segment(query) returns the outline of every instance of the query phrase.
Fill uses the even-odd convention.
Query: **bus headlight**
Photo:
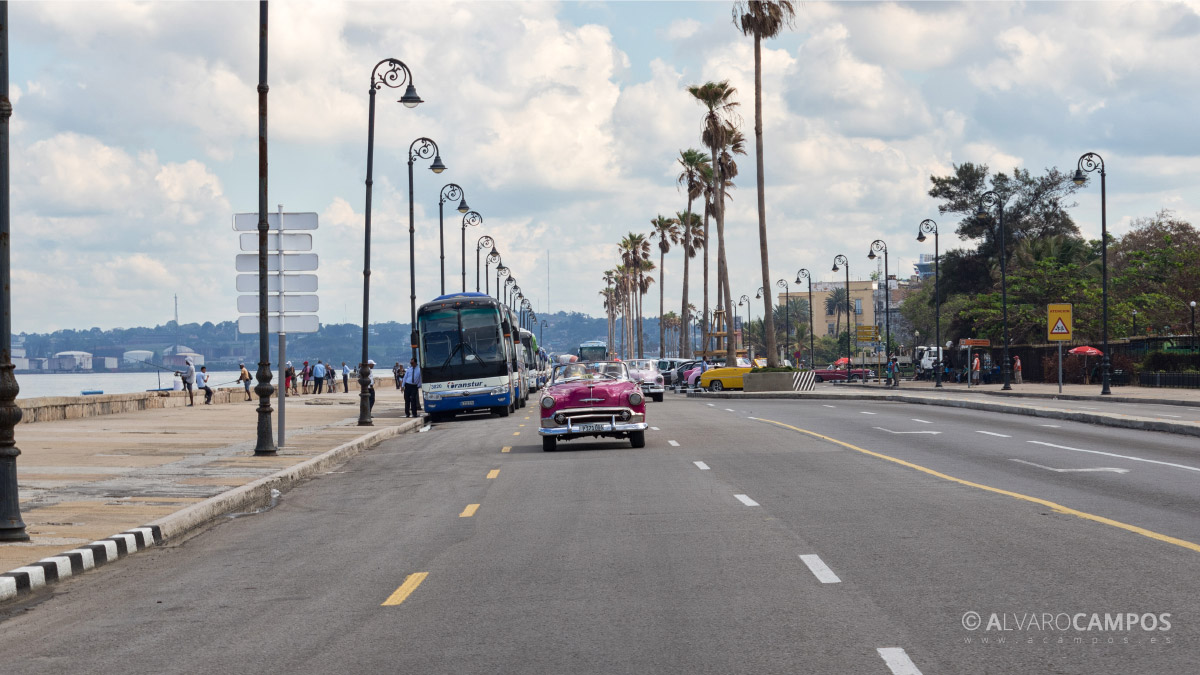
[[[506,386],[498,386],[500,387],[495,387],[491,389],[489,393],[496,395],[500,395],[508,393],[510,387]]]
[[[423,392],[423,396],[424,400],[429,401],[440,401],[443,397],[441,393],[429,392]]]
[[[636,406],[640,405],[644,402],[644,398],[642,394],[638,391],[634,391],[629,394],[628,399],[630,404]]]
[[[541,407],[547,410],[553,408],[555,404],[555,399],[550,396],[544,396],[541,400]]]

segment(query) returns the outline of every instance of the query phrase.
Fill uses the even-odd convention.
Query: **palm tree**
[[[618,245],[626,275],[626,295],[630,313],[626,315],[628,320],[632,316],[637,317],[636,334],[640,336],[640,313],[635,306],[638,299],[638,293],[642,285],[644,266],[643,262],[648,262],[650,246],[646,235],[630,232],[621,241]],[[635,333],[627,331],[630,338],[629,344],[632,346]],[[641,345],[639,339],[639,358]]]
[[[698,149],[681,150],[678,161],[682,169],[677,179],[677,186],[684,188],[687,192],[687,208],[683,213],[693,215],[692,208],[694,198],[704,195],[704,186],[709,182],[706,176],[711,170],[710,158]],[[705,252],[705,293],[707,293],[707,220],[705,220],[704,236],[689,245],[684,243],[685,253],[685,267],[684,272],[681,323],[686,326],[690,320],[687,312],[688,302],[688,258],[695,256],[695,245],[702,244]],[[685,348],[686,331],[682,331],[680,345],[681,354],[690,356],[690,349]],[[683,222],[683,218],[677,213],[677,219],[680,223],[683,237],[688,236],[688,224]],[[705,305],[707,309],[707,295],[705,295]],[[693,249],[689,254],[689,248]]]
[[[659,344],[660,356],[665,356],[664,292],[665,254],[669,252],[671,243],[680,244],[680,233],[678,221],[674,219],[665,217],[660,214],[651,222],[653,229],[650,235],[651,239],[657,238],[660,255],[659,274],[660,296],[659,326],[660,330],[660,337]]]
[[[840,317],[846,310],[847,289],[844,286],[833,289],[825,300],[825,314],[835,316],[835,339],[840,333]]]
[[[718,82],[708,82],[702,85],[693,85],[688,88],[689,93],[706,108],[702,126],[702,139],[709,147],[716,164],[712,181],[715,207],[714,212],[717,224],[718,256],[718,281],[721,285],[726,319],[730,322],[733,315],[724,237],[724,189],[728,175],[718,150],[729,148],[730,131],[735,129],[735,109],[739,104],[731,98],[736,91],[727,81]],[[726,340],[726,357],[728,363],[736,363],[736,351],[732,340]]]
[[[603,272],[603,279],[606,284],[606,290],[604,291],[608,320],[608,349],[612,349],[615,342],[615,314],[616,310],[615,303],[612,287],[617,275],[615,269],[610,269]]]
[[[656,265],[647,257],[638,261],[637,290],[637,338],[638,358],[645,358],[644,351],[643,331],[644,315],[643,307],[644,295],[649,292],[650,286],[655,282],[652,274],[648,275],[645,273],[654,271]]]
[[[755,118],[754,129],[755,135],[758,221],[762,282],[764,289],[770,285],[765,207],[762,104],[762,73],[761,40],[776,37],[786,25],[791,25],[795,15],[793,4],[788,0],[738,0],[733,7],[733,23],[746,35],[752,35],[754,40],[755,86],[754,98],[755,106]],[[771,299],[764,293],[765,313],[767,318],[768,360],[771,366],[777,366],[771,312]]]
[[[698,248],[704,245],[705,240],[700,217],[694,213],[688,211],[676,214],[675,220],[678,224],[679,230],[678,243],[682,246],[684,257],[683,283],[682,298],[683,302],[680,321],[683,326],[688,326],[691,319],[689,310],[691,306],[688,302],[689,284],[689,260],[696,256]],[[679,334],[679,352],[681,356],[688,357],[692,355],[686,329]]]

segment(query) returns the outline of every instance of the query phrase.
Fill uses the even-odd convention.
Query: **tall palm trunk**
[[[659,280],[660,294],[659,327],[660,329],[659,352],[659,357],[664,357],[667,355],[666,344],[666,329],[664,319],[664,288],[663,284],[665,272],[665,253],[660,250]]]
[[[701,350],[707,352],[709,348],[708,338],[709,314],[710,305],[709,299],[709,207],[707,198],[706,198],[704,222],[703,267],[703,296],[701,338]]]
[[[722,286],[727,333],[732,314],[732,305],[730,295],[730,284],[727,265],[724,228],[724,189],[726,179],[722,162],[718,153],[715,142],[712,147],[714,162],[714,213],[716,222],[718,243],[718,283]],[[736,352],[732,339],[726,339],[726,360],[728,364],[736,365]],[[727,273],[721,274],[722,269]],[[764,285],[764,289],[769,286]]]
[[[765,195],[763,145],[761,36],[756,31],[754,39],[755,83],[755,134],[758,225],[762,286],[764,290],[764,305],[765,327],[768,367],[778,367],[779,361],[771,297],[765,290],[770,288],[771,283],[770,278],[765,210]]]
[[[681,357],[687,358],[691,356],[690,345],[687,341],[687,332],[686,328],[689,324],[690,318],[688,309],[689,303],[688,297],[689,293],[689,249],[695,249],[691,237],[691,210],[693,203],[692,192],[689,186],[688,193],[688,207],[684,214],[687,223],[682,228],[685,241],[683,248],[684,264],[682,291],[681,326],[685,327],[680,331],[679,340],[679,348]]]
[[[639,265],[637,276],[637,296],[636,300],[637,304],[637,353],[639,359],[644,358],[643,327],[643,306],[644,294],[642,290],[642,272]]]

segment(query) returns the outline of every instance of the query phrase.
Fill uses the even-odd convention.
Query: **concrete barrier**
[[[76,419],[157,409],[185,407],[189,402],[185,391],[148,391],[131,393],[20,399],[16,401],[22,412],[22,423],[32,423]],[[214,390],[212,404],[242,403],[248,405],[242,388],[225,387]],[[204,392],[194,392],[196,406],[204,403]],[[301,400],[290,395],[288,401]],[[257,402],[257,396],[252,394],[253,400]]]

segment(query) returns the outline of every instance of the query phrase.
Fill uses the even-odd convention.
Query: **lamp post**
[[[485,257],[484,264],[484,275],[483,273],[485,287],[484,292],[490,296],[490,285],[491,273],[488,268],[491,264],[495,264],[499,265],[501,261],[500,253],[493,247],[492,251]]]
[[[743,330],[743,346],[748,349],[749,346],[748,335],[750,320],[750,315],[751,309],[749,305],[750,301],[747,295],[742,295],[739,299],[738,306],[742,306],[745,305],[747,309],[747,322]]]
[[[511,307],[511,295],[510,290],[512,286],[516,285],[515,277],[509,276],[504,280],[504,305]]]
[[[808,285],[809,307],[810,331],[810,347],[809,362],[810,368],[815,368],[815,328],[813,314],[812,282],[810,273],[806,268],[802,268],[797,272],[796,283],[801,283],[801,279],[808,279]]]
[[[1001,267],[1002,279],[1002,297],[1003,319],[1004,342],[1002,372],[1003,376],[1003,383],[1002,390],[1011,390],[1010,378],[1011,372],[1011,366],[1009,358],[1009,335],[1006,290],[1006,254],[1004,216],[1004,201],[993,191],[988,191],[980,196],[976,218],[983,219],[988,216],[987,207],[996,206],[999,214]],[[1107,358],[1107,341],[1106,343],[1105,358]],[[1107,383],[1107,373],[1104,379]]]
[[[936,222],[930,219],[925,219],[919,224],[917,242],[925,242],[927,233],[933,233],[935,241],[935,279],[934,283],[935,299],[935,346],[938,350],[934,360],[935,376],[935,388],[942,387],[942,367],[940,331],[940,298],[938,285],[940,280],[938,232]]]
[[[22,418],[22,410],[15,402],[19,389],[11,356],[10,232],[10,184],[9,129],[13,108],[9,99],[8,4],[0,1],[0,542],[22,542],[30,539],[20,513],[17,473],[17,457],[21,454],[15,442],[15,428]]]
[[[850,294],[849,267],[847,257],[841,254],[837,254],[834,259],[833,272],[839,271],[839,265],[845,268],[846,283],[845,281],[846,293],[847,331],[848,338],[847,341],[847,382],[850,378],[849,375],[852,363],[850,336],[850,323],[851,319],[850,300]]]
[[[777,280],[777,286],[785,289],[785,357],[791,355],[790,344],[790,286],[785,278]]]
[[[1189,304],[1191,311],[1191,350],[1194,354],[1196,350],[1196,327],[1195,323],[1196,309],[1197,302],[1192,300]]]
[[[483,222],[483,218],[478,212],[472,211],[464,213],[462,220],[461,241],[461,261],[460,261],[462,281],[462,292],[465,292],[466,288],[465,253],[465,237],[466,229],[470,226],[480,226]],[[478,281],[478,248],[477,250],[477,283]]]
[[[1136,324],[1138,312],[1135,308],[1132,312],[1132,335],[1136,337],[1137,331],[1137,324]]]
[[[487,257],[487,262],[490,262],[492,255],[498,255],[495,249],[494,241],[490,236],[484,235],[477,240],[476,273],[476,292],[480,292],[480,255],[482,250],[487,249],[491,249]],[[484,276],[486,281],[486,267],[487,263],[485,261],[485,271]]]
[[[868,255],[868,259],[872,260],[876,259],[876,252],[882,252],[884,257],[885,306],[884,307],[886,332],[884,346],[885,358],[888,357],[890,350],[890,284],[888,278],[888,252],[886,244],[883,240],[878,239],[872,242]]]
[[[548,324],[547,320],[543,319],[540,323],[539,330],[539,345],[543,344],[544,329]]]
[[[1108,279],[1107,258],[1106,199],[1106,173],[1103,160],[1097,153],[1089,152],[1079,158],[1076,171],[1073,177],[1073,182],[1077,185],[1083,185],[1086,181],[1085,172],[1098,171],[1101,179],[1102,257],[1102,337],[1103,345],[1102,366],[1102,388],[1101,395],[1110,395],[1110,352],[1108,340],[1108,306],[1107,283]]]
[[[381,61],[373,69],[370,82],[367,161],[364,224],[364,277],[362,343],[362,354],[359,369],[360,401],[358,426],[372,426],[369,402],[370,368],[368,363],[369,301],[372,184],[373,180],[373,147],[376,92],[382,87],[397,88],[408,83],[405,93],[398,101],[408,108],[414,108],[422,102],[413,85],[411,72],[403,62],[389,58]]]
[[[258,296],[259,358],[257,366],[255,392],[258,396],[256,444],[254,450],[254,456],[274,456],[278,453],[271,431],[271,415],[273,411],[270,399],[276,388],[271,384],[272,376],[269,359],[268,276],[267,278],[269,229],[267,213],[268,185],[268,103],[267,67],[268,3],[264,0],[260,4],[259,67],[258,99],[259,143],[257,250],[258,256]]]
[[[440,157],[440,152],[437,145],[433,140],[426,137],[419,137],[410,146],[408,156],[409,217],[410,279],[410,338],[412,353],[415,357],[417,347],[415,274],[415,243],[413,169],[414,162],[418,159],[427,159],[433,155],[433,161],[430,166],[430,170],[437,174],[442,173],[446,168]]]
[[[510,271],[502,262],[502,260],[497,260],[498,264],[495,270],[496,277],[497,297],[497,301],[500,302],[502,298],[501,295],[501,278],[507,277]]]
[[[440,294],[445,295],[444,237],[443,216],[443,206],[446,201],[458,199],[459,203],[457,209],[459,213],[467,213],[469,209],[462,188],[456,184],[452,183],[446,185],[441,189],[439,197],[439,241],[441,282],[440,289]],[[464,258],[465,256],[465,221],[464,223]],[[463,291],[465,291],[465,270],[463,274],[464,280]]]

